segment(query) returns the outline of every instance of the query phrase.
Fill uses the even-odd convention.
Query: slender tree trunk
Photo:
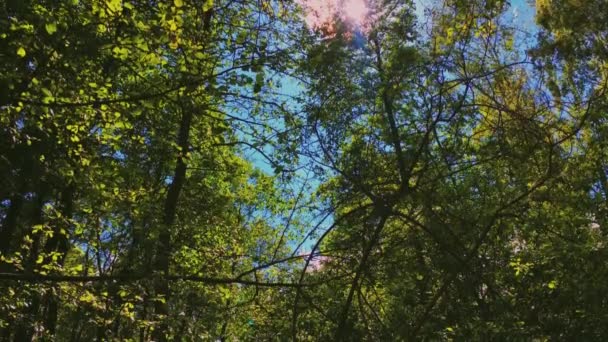
[[[147,288],[145,292],[143,295],[143,303],[142,305],[143,307],[140,320],[146,320],[148,315],[148,292]],[[146,340],[146,332],[147,328],[145,326],[141,326],[139,330],[139,342],[145,342]]]
[[[10,252],[10,245],[13,238],[14,233],[15,233],[19,215],[23,206],[23,198],[21,192],[12,196],[10,200],[10,206],[8,210],[0,232],[0,254],[4,255],[8,255]]]
[[[220,333],[220,338],[219,338],[221,342],[226,342],[227,340],[227,335],[228,321],[229,317],[225,317],[225,319],[222,325]],[[231,305],[231,301],[229,299],[227,305],[229,306]]]
[[[17,219],[23,205],[23,199],[20,193],[19,193],[12,196],[10,200],[10,206],[0,230],[0,255],[6,256],[10,254],[11,243],[17,224]],[[9,318],[7,322],[8,327],[0,328],[0,335],[3,341],[9,341],[15,327],[18,323]],[[0,261],[0,271],[4,272],[12,270],[13,266],[11,264],[5,263]],[[2,316],[8,318],[8,312],[3,312]],[[6,289],[3,285],[2,291],[6,291]]]
[[[185,181],[186,173],[186,168],[185,155],[189,149],[189,140],[192,118],[193,117],[191,111],[182,109],[182,117],[177,140],[180,151],[175,168],[173,178],[168,190],[164,208],[163,224],[162,224],[157,243],[157,253],[155,265],[155,271],[164,276],[169,276],[171,249],[171,231],[176,218],[176,214],[179,197]],[[156,295],[164,298],[163,302],[156,300],[155,309],[156,314],[164,317],[162,322],[158,328],[154,331],[154,341],[167,341],[168,324],[166,318],[169,312],[168,307],[168,302],[170,294],[169,284],[166,278],[156,280]]]
[[[0,234],[0,254],[6,255],[11,252],[11,244],[16,238],[17,229],[20,223],[20,218],[37,218],[39,213],[30,213],[32,216],[23,215],[22,211],[26,200],[25,195],[29,192],[35,192],[39,198],[44,195],[45,182],[40,181],[42,174],[39,166],[36,162],[38,156],[37,147],[32,147],[18,152],[25,154],[26,158],[21,162],[14,161],[17,167],[21,169],[15,183],[18,184],[17,191],[10,198],[11,203],[1,227]],[[0,264],[0,272],[5,269],[7,265]]]
[[[408,170],[407,165],[403,151],[401,139],[394,113],[393,100],[390,94],[390,89],[391,85],[385,72],[380,43],[376,38],[374,41],[375,46],[376,62],[380,78],[383,84],[382,87],[381,92],[385,115],[388,122],[389,131],[391,142],[395,150],[397,165],[401,181],[400,192],[402,193],[408,190],[409,184],[410,173]]]
[[[49,292],[45,300],[47,307],[44,322],[43,322],[47,336],[55,336],[58,313],[58,299],[53,292]],[[53,237],[48,241],[45,247],[46,252],[58,251],[61,256],[58,262],[60,266],[64,265],[65,257],[69,249],[69,241],[67,235],[61,233],[61,226],[56,226],[53,233]],[[75,187],[72,183],[63,191],[61,200],[62,204],[61,212],[63,217],[66,219],[71,219],[73,212],[73,205],[74,199]],[[63,228],[67,231],[68,229]]]
[[[389,215],[386,208],[377,206],[371,214],[369,220],[372,221],[368,224],[369,230],[372,234],[362,254],[349,290],[346,301],[342,309],[339,320],[338,326],[336,330],[335,341],[344,341],[349,340],[349,331],[351,323],[349,320],[349,312],[351,307],[355,292],[359,290],[360,282],[364,272],[368,265],[368,261],[381,236],[383,230],[388,219]]]
[[[29,308],[25,309],[24,318],[21,322],[18,322],[15,331],[15,341],[28,341],[32,339],[34,335],[34,324],[38,313],[40,309],[41,296],[38,292],[34,292]],[[43,224],[44,220],[43,215],[43,210],[46,194],[46,186],[43,184],[38,187],[42,190],[36,197],[36,206],[34,210],[31,214],[33,218],[31,222],[32,225]],[[39,233],[33,236],[33,241],[28,258],[26,260],[24,266],[25,272],[29,273],[33,273],[36,261],[38,257],[40,240],[40,235]]]

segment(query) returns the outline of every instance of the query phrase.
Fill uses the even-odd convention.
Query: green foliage
[[[2,6],[2,50],[12,53],[2,55],[1,139],[2,219],[1,273],[31,277],[31,283],[3,281],[0,308],[3,338],[21,340],[46,337],[61,340],[179,339],[179,335],[234,339],[250,331],[241,316],[231,314],[233,305],[249,307],[247,300],[255,291],[236,285],[240,280],[255,283],[253,276],[235,278],[259,260],[283,256],[288,240],[278,242],[279,256],[261,248],[275,234],[275,222],[264,218],[266,212],[282,216],[285,210],[278,208],[279,182],[255,169],[243,156],[247,146],[270,147],[269,131],[255,132],[259,125],[275,130],[274,114],[262,117],[246,108],[258,107],[262,113],[273,99],[261,89],[264,77],[258,77],[255,94],[236,81],[248,75],[244,70],[256,64],[258,75],[264,75],[264,63],[253,53],[263,47],[270,55],[285,48],[267,40],[292,18],[274,16],[267,7],[246,2],[178,1],[154,4],[138,1],[32,2]],[[170,291],[157,280],[166,272],[176,278],[196,277],[205,281],[172,281]],[[44,277],[75,277],[59,283],[45,282]],[[90,283],[77,278],[89,276],[99,279]],[[234,45],[235,35],[248,38]],[[285,67],[275,67],[273,73],[281,72]]]
[[[604,1],[537,1],[538,38],[523,45],[521,29],[514,26],[508,1],[440,1],[425,17],[416,17],[412,0],[369,1],[369,22],[357,25],[343,18],[315,32],[304,25],[300,8],[290,1],[171,0],[8,1],[0,7],[0,293],[0,339],[9,341],[154,340],[284,341],[367,340],[600,340],[608,334],[607,284],[608,167],[606,18]]]
[[[542,31],[537,45],[529,48],[530,61],[514,48],[517,36],[507,23],[508,3],[501,1],[445,1],[432,12],[431,36],[420,41],[405,41],[408,23],[397,10],[379,18],[361,48],[330,39],[310,45],[310,62],[301,70],[310,78],[309,109],[319,155],[335,176],[321,187],[335,211],[334,225],[319,246],[330,253],[322,272],[304,278],[331,278],[319,289],[302,289],[294,336],[316,340],[528,340],[578,339],[599,340],[605,333],[605,304],[587,302],[595,290],[605,287],[590,279],[605,278],[606,267],[593,266],[593,276],[582,269],[594,263],[590,254],[604,253],[605,235],[596,210],[606,197],[601,187],[606,170],[596,153],[603,148],[597,130],[605,120],[605,73],[600,67],[607,60],[599,52],[591,57],[566,55],[556,64],[543,38],[553,33]],[[571,52],[597,38],[599,21],[585,38],[569,41]],[[578,12],[593,11],[599,4],[577,2]],[[552,6],[564,5],[564,18],[573,2],[552,2]],[[330,78],[316,70],[333,70]],[[570,27],[571,35],[584,33]],[[565,23],[550,17],[549,23]],[[404,25],[394,30],[392,22]]]

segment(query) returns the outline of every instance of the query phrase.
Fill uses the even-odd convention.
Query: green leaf
[[[119,13],[122,9],[122,4],[121,0],[106,0],[106,4],[108,9],[113,13]]]
[[[178,8],[182,7],[184,3],[183,4],[183,0],[174,0],[174,3],[175,7],[179,7]]]
[[[17,50],[17,55],[23,58],[24,57],[26,56],[26,51],[23,47],[19,47]]]
[[[260,72],[256,74],[256,77],[253,91],[257,94],[258,93],[262,90],[263,85],[264,81],[264,76],[265,76],[263,72]]]
[[[45,23],[45,28],[48,34],[50,35],[54,34],[57,30],[57,26],[56,23],[47,23],[46,25]]]
[[[204,3],[203,7],[203,11],[206,12],[209,10],[213,7],[213,0],[208,0]]]
[[[47,97],[53,97],[53,96],[52,92],[48,89],[43,87],[42,89],[41,87],[41,92]]]

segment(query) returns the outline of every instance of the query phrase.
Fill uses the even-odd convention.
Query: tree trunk
[[[8,210],[0,232],[0,254],[4,255],[8,255],[10,252],[10,245],[14,235],[16,228],[20,212],[23,205],[23,198],[21,192],[12,196],[10,200],[10,206]]]
[[[24,311],[24,319],[20,322],[15,322],[17,326],[15,330],[15,341],[30,341],[34,335],[34,328],[33,324],[35,321],[40,307],[41,295],[35,291],[32,295],[32,300],[30,306]],[[33,218],[30,225],[44,224],[43,212],[46,195],[45,185],[43,184],[39,187],[43,189],[37,196],[35,210],[31,214]],[[26,273],[33,273],[38,256],[40,241],[40,233],[33,236],[33,242],[30,251],[30,253],[23,265]]]
[[[173,178],[168,190],[165,202],[163,222],[157,243],[157,253],[155,265],[155,270],[159,276],[169,276],[171,249],[171,231],[176,218],[176,213],[179,197],[185,181],[186,171],[185,155],[189,149],[189,140],[192,118],[192,113],[182,109],[182,117],[177,140],[180,150],[174,172]],[[156,281],[156,295],[164,299],[162,302],[157,300],[155,304],[155,315],[164,317],[161,324],[154,332],[154,341],[167,341],[167,334],[168,326],[166,318],[168,314],[168,302],[170,294],[169,284],[166,278],[161,278]]]
[[[60,266],[64,265],[65,257],[69,249],[69,241],[67,235],[61,233],[61,226],[55,226],[52,238],[46,243],[45,250],[48,254],[53,251],[58,251],[61,256],[58,262]],[[44,322],[43,322],[47,336],[55,336],[58,313],[58,299],[53,292],[49,292],[46,297],[45,300],[47,307]],[[63,217],[68,220],[72,217],[75,187],[72,183],[62,193],[61,199],[62,205],[61,211]]]

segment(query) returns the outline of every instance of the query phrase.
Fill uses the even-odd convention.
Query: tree
[[[245,1],[178,0],[8,1],[0,6],[0,289],[0,339],[10,341],[47,340],[223,340],[601,340],[608,332],[604,294],[607,285],[605,220],[607,192],[605,128],[606,94],[605,4],[601,1],[537,1],[535,39],[514,24],[514,1],[490,0],[432,2],[423,18],[412,1]]]
[[[194,333],[225,338],[245,333],[241,330],[227,331],[225,322],[231,306],[253,293],[234,284],[264,285],[279,279],[280,274],[255,281],[250,275],[237,277],[270,251],[257,252],[275,226],[261,215],[265,212],[282,215],[282,208],[277,205],[278,183],[252,166],[242,155],[247,147],[263,154],[273,135],[285,134],[274,118],[285,113],[280,97],[274,96],[271,71],[279,75],[287,68],[279,25],[290,20],[283,3],[261,2],[174,1],[157,3],[105,0],[89,2],[9,2],[3,6],[3,45],[2,144],[2,231],[2,266],[3,282],[2,321],[4,339],[27,340],[44,336],[64,340],[133,338],[163,340]],[[287,147],[276,147],[276,158]],[[274,155],[268,158],[279,166]]]
[[[578,249],[597,250],[599,224],[588,210],[597,197],[589,192],[597,180],[579,178],[587,173],[585,144],[579,137],[587,130],[590,117],[602,111],[605,86],[585,65],[571,65],[569,70],[581,72],[579,81],[571,82],[571,94],[557,93],[549,80],[562,77],[566,83],[568,73],[558,73],[540,62],[533,48],[529,58],[513,47],[517,32],[506,24],[508,5],[501,1],[460,2],[446,0],[434,9],[429,39],[412,40],[412,19],[403,19],[414,6],[401,2],[383,2],[370,10],[381,14],[370,31],[347,35],[338,29],[334,37],[312,44],[309,59],[301,70],[311,79],[308,111],[317,148],[309,153],[336,176],[324,186],[336,216],[334,225],[323,235],[318,247],[336,252],[323,272],[340,280],[327,283],[331,303],[317,291],[301,289],[321,308],[298,306],[299,295],[294,306],[294,337],[319,332],[315,339],[357,340],[462,338],[476,340],[515,338],[572,338],[583,331],[590,340],[604,335],[602,305],[586,304],[564,310],[580,315],[555,315],[548,298],[572,298],[575,290],[564,283],[561,274],[572,280],[572,255],[576,255],[591,266],[594,258]],[[597,323],[583,323],[581,312],[593,311]],[[321,327],[304,328],[313,316]],[[603,277],[604,271],[594,266],[594,277]],[[558,305],[563,311],[567,304],[560,300]]]

